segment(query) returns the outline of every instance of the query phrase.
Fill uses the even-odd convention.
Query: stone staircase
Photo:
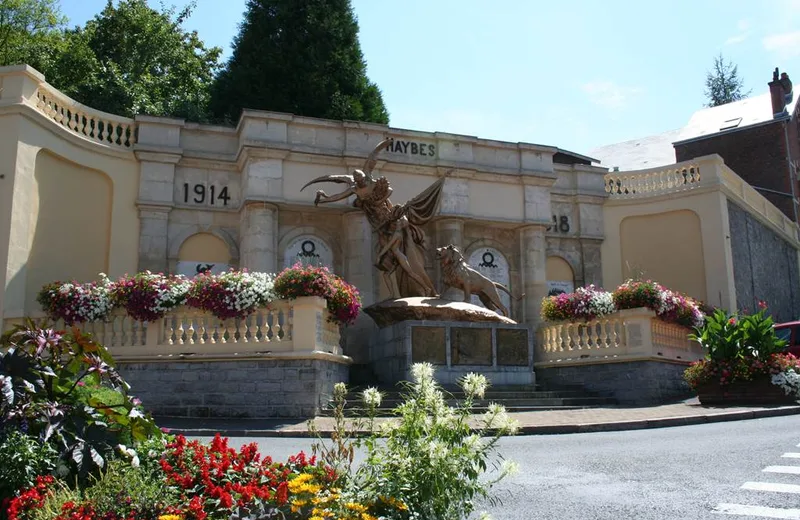
[[[511,385],[507,386],[493,386],[488,389],[484,399],[475,401],[473,408],[474,413],[484,413],[491,402],[504,405],[508,412],[521,412],[547,410],[562,410],[590,408],[613,405],[617,404],[615,399],[592,394],[582,389],[546,390],[534,385]],[[382,403],[378,411],[378,416],[391,416],[394,408],[402,402],[402,392],[399,388],[379,387],[383,395]],[[350,387],[346,409],[346,414],[351,416],[359,413],[363,406],[360,396],[364,386]],[[464,393],[458,387],[444,387],[446,401],[450,407],[464,401]],[[331,415],[331,410],[326,410],[322,415]]]

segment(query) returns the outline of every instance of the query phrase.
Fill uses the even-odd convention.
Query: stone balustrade
[[[680,163],[668,168],[644,170],[633,172],[614,172],[604,175],[605,191],[613,198],[637,198],[648,197],[692,189],[699,186],[701,181],[700,165],[694,163]]]
[[[339,325],[329,321],[325,300],[317,297],[304,297],[293,300],[277,300],[242,319],[220,320],[203,311],[186,307],[177,308],[160,320],[148,323],[134,320],[122,309],[114,310],[106,321],[77,324],[78,328],[93,335],[95,340],[105,345],[116,359],[126,361],[179,357],[221,357],[271,354],[286,355],[308,355],[331,354],[341,356]],[[4,325],[5,329],[22,320],[6,319]],[[67,329],[63,322],[55,322],[54,329]]]
[[[540,327],[535,359],[537,368],[564,365],[574,365],[651,359],[690,362],[702,359],[705,354],[700,344],[687,338],[691,330],[679,325],[665,322],[657,318],[655,312],[648,308],[623,310],[588,322],[547,322]]]
[[[38,85],[34,98],[29,100],[40,112],[71,132],[98,143],[127,150],[132,148],[136,141],[135,120],[100,111],[83,105],[63,94],[47,83],[43,82]]]

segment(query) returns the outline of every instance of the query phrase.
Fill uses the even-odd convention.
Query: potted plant
[[[699,342],[707,350],[705,359],[691,365],[684,374],[686,381],[697,393],[702,405],[735,404],[773,404],[792,403],[799,397],[795,391],[786,392],[784,386],[792,387],[793,378],[790,374],[800,373],[800,362],[792,355],[783,352],[786,342],[778,338],[774,330],[772,317],[767,316],[765,307],[755,314],[736,316],[719,309],[707,316],[704,323],[690,338]],[[781,381],[788,382],[782,386]]]

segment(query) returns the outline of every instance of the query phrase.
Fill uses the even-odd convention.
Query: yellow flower
[[[361,519],[364,520],[378,520],[378,518],[372,515],[365,512],[361,514]]]
[[[162,515],[158,517],[158,520],[183,520],[183,517],[180,515],[172,514],[168,514],[166,515]]]
[[[389,505],[394,507],[399,510],[404,511],[408,510],[408,506],[401,501],[393,497],[389,497],[379,496],[380,500],[381,500]]]
[[[345,504],[346,508],[357,512],[362,513],[367,511],[367,507],[361,504],[352,502],[350,502]]]

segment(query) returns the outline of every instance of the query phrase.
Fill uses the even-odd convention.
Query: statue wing
[[[310,181],[299,190],[302,191],[307,187],[313,184],[330,182],[331,183],[338,183],[343,184],[354,185],[355,181],[353,176],[349,174],[342,175],[328,175],[319,177]]]
[[[409,222],[417,226],[423,226],[433,217],[438,209],[446,176],[443,176],[421,193],[413,198],[403,205],[403,210],[408,218]]]
[[[380,152],[386,148],[393,142],[393,138],[389,137],[380,142],[373,150],[367,158],[362,169],[366,175],[371,177],[371,173],[377,163],[377,157]]]

